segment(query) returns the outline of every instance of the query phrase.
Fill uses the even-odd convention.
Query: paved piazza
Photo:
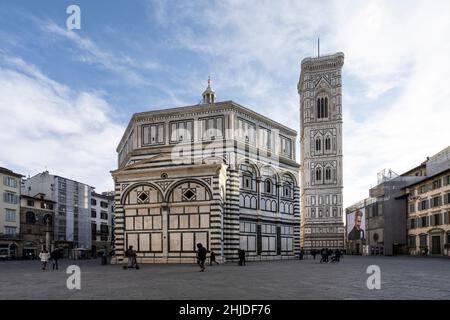
[[[204,273],[198,272],[197,265],[142,265],[140,270],[124,270],[118,265],[100,266],[100,260],[74,261],[62,259],[59,271],[40,271],[40,261],[0,261],[0,299],[276,299],[450,299],[450,259],[440,258],[394,257],[372,257],[346,256],[340,264],[320,264],[317,259],[264,262],[249,262],[245,268],[230,264],[208,267]],[[67,275],[64,270],[70,264],[78,264],[81,269],[81,290],[68,290],[66,286]],[[368,290],[366,284],[367,279],[366,268],[370,265],[378,265],[381,270],[381,290]]]

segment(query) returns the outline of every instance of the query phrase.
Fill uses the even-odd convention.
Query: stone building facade
[[[203,94],[203,104],[134,114],[118,147],[118,169],[112,172],[115,183],[115,251],[118,263],[124,260],[124,249],[132,244],[142,262],[195,262],[196,243],[202,243],[207,249],[216,253],[218,260],[237,260],[238,249],[245,249],[249,260],[293,258],[299,249],[299,192],[298,177],[299,165],[295,160],[296,132],[274,121],[232,101],[217,102],[209,80],[208,87]]]
[[[22,195],[21,200],[21,208],[20,215],[21,231],[20,235],[23,242],[22,245],[22,256],[26,258],[34,257],[38,257],[39,253],[44,249],[48,250],[49,252],[54,249],[53,234],[54,208],[56,202],[45,199],[45,194],[37,194],[39,195],[32,196]]]
[[[450,168],[448,168],[434,174],[430,174],[428,169],[428,176],[416,183],[408,186],[406,190],[408,197],[408,215],[407,228],[409,253],[412,255],[430,254],[435,255],[450,255]],[[449,160],[448,167],[450,167]]]
[[[0,259],[16,258],[20,255],[19,248],[21,241],[19,236],[20,230],[20,206],[21,184],[21,179],[23,176],[8,169],[0,167]]]
[[[112,237],[112,222],[114,199],[114,195],[110,196],[105,194],[100,194],[93,192],[91,200],[91,234],[92,248],[91,250],[93,257],[103,252],[109,253],[111,249]]]
[[[342,69],[344,62],[344,53],[338,53],[331,55],[304,59],[301,64],[301,72],[298,87],[298,92],[300,96],[300,124],[301,162],[302,166],[301,173],[302,188],[301,207],[302,216],[301,223],[301,245],[306,249],[316,249],[324,247],[333,248],[344,248],[343,207],[343,181],[342,118]]]

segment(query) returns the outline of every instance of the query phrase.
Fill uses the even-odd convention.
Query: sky
[[[97,192],[114,190],[110,171],[117,167],[116,148],[132,113],[199,103],[209,75],[219,101],[232,100],[299,131],[299,97],[297,91],[301,59],[317,55],[317,38],[320,38],[321,55],[344,52],[343,84],[344,208],[368,196],[368,189],[377,183],[377,173],[387,167],[400,175],[449,145],[450,91],[446,82],[450,79],[450,0],[420,1],[359,1],[263,1],[128,1],[0,0],[0,165],[27,176],[48,170],[52,173],[92,185]],[[78,5],[81,12],[81,29],[67,30],[67,6]]]

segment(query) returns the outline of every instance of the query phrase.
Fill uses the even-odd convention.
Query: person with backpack
[[[42,263],[42,270],[46,270],[46,266],[48,261],[50,257],[50,255],[46,249],[43,249],[41,253],[40,252],[39,257]]]

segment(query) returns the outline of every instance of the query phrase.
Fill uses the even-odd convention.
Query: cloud
[[[115,111],[103,97],[91,92],[78,92],[48,78],[36,67],[19,58],[2,55],[0,61],[0,126],[2,130],[0,134],[0,143],[3,147],[0,156],[0,164],[24,174],[33,175],[47,168],[53,173],[85,183],[97,188],[98,191],[112,190],[113,184],[109,171],[115,168],[115,149],[125,128],[117,123],[111,116]]]
[[[150,20],[173,32],[171,45],[198,54],[212,72],[219,99],[224,92],[234,101],[238,95],[241,103],[295,129],[299,130],[299,107],[296,89],[302,58],[316,55],[316,38],[321,37],[321,54],[343,51],[346,56],[344,68],[344,205],[348,206],[368,196],[368,189],[376,184],[376,173],[387,166],[400,174],[421,163],[428,156],[438,152],[449,144],[450,130],[448,124],[450,109],[446,104],[450,97],[446,82],[450,75],[450,66],[447,62],[450,51],[450,21],[445,13],[450,11],[450,3],[446,1],[434,1],[432,6],[428,1],[311,1],[231,1],[209,2],[198,5],[187,3],[157,3],[157,10],[150,11]],[[194,72],[183,76],[185,82],[193,84],[192,90],[196,84],[204,82],[204,74]]]

